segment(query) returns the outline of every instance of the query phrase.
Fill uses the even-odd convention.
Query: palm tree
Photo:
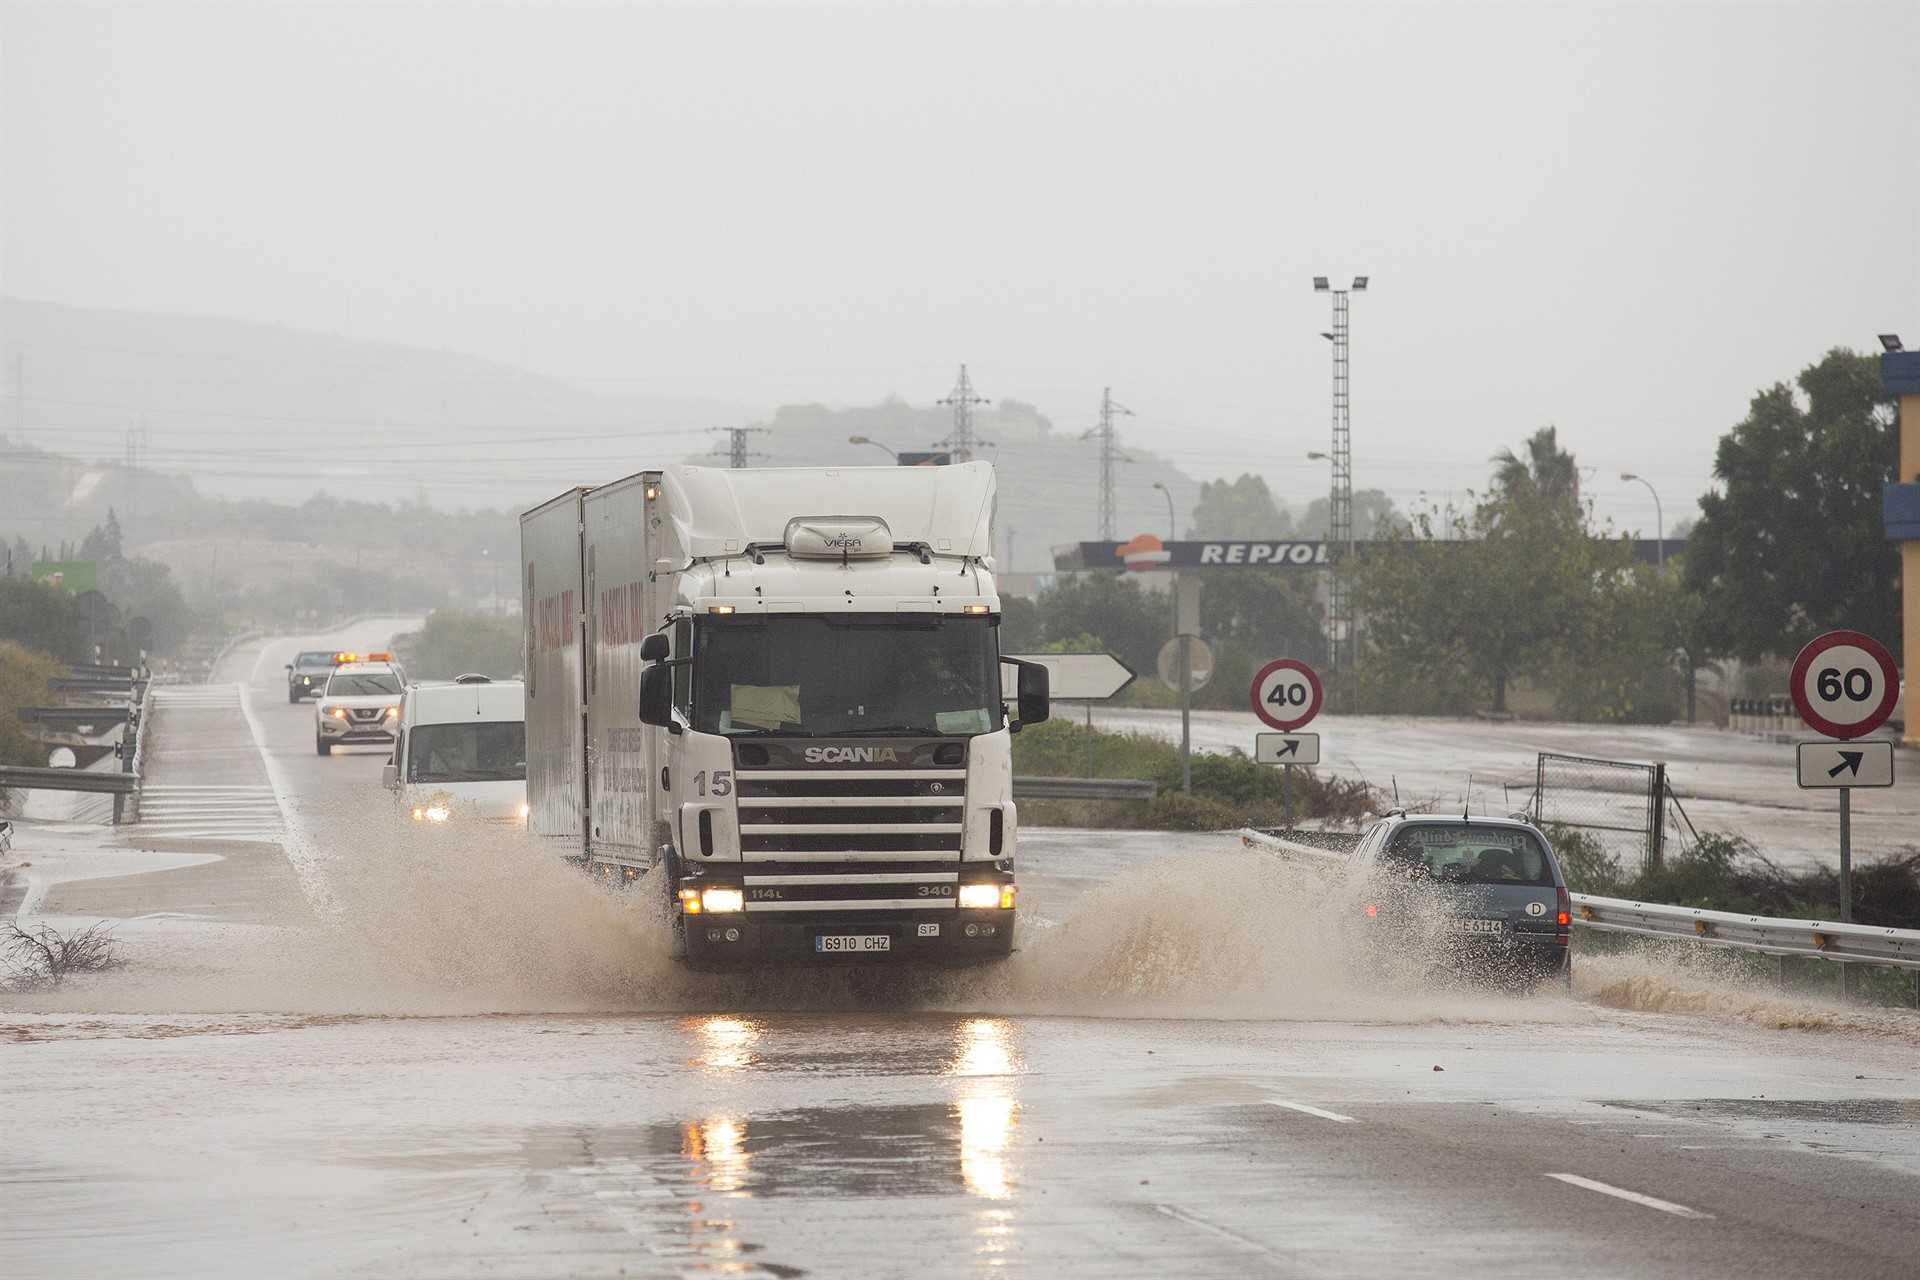
[[[1526,439],[1524,458],[1507,448],[1492,456],[1495,488],[1510,496],[1532,494],[1558,501],[1578,503],[1578,471],[1573,455],[1558,445],[1556,427],[1547,424]]]

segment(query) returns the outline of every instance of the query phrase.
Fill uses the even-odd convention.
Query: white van
[[[403,694],[393,756],[384,769],[385,786],[397,792],[400,804],[415,822],[436,824],[469,819],[524,826],[527,814],[524,685],[518,680],[495,681],[483,675],[463,675],[453,681],[409,684]]]

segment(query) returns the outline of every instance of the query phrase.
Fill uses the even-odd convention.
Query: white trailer
[[[574,490],[522,516],[523,570],[528,612],[528,788],[533,832],[558,838],[595,868],[631,880],[660,863],[688,960],[706,967],[797,957],[992,959],[1012,949],[1018,822],[1011,792],[1010,733],[1047,717],[1046,670],[1000,657],[991,555],[992,467],[975,462],[952,467],[728,470],[669,466],[592,490]],[[1016,716],[1003,704],[1001,663],[1016,666]]]

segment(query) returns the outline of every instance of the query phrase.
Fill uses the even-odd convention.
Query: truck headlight
[[[741,912],[744,908],[744,894],[742,890],[731,888],[706,888],[701,895],[702,910],[707,913]]]
[[[530,804],[523,802],[518,807],[518,817],[523,821],[527,820],[530,815]]]
[[[971,910],[994,909],[1004,907],[1010,908],[1013,904],[1013,887],[990,883],[962,885],[959,890],[958,905],[960,909]]]

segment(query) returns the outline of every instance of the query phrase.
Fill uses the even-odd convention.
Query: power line
[[[992,446],[993,442],[976,439],[974,433],[972,408],[991,404],[989,399],[975,395],[966,363],[959,366],[958,381],[948,395],[936,403],[953,408],[953,425],[947,438],[936,443],[936,447],[948,449],[954,462],[966,462],[971,460],[976,446]]]

